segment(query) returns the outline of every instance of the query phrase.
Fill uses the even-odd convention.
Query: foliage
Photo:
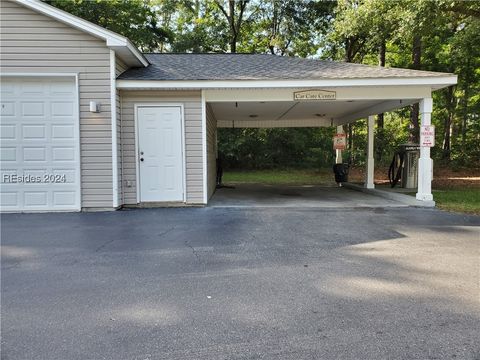
[[[331,23],[335,1],[304,1],[286,0],[282,1],[268,0],[252,4],[255,8],[250,20],[245,26],[243,40],[239,47],[243,52],[254,53],[261,53],[268,52],[275,55],[308,57],[316,53],[320,45],[320,41],[326,33]]]
[[[480,154],[479,147],[479,134],[480,38],[480,2],[409,0],[392,1],[374,0],[353,1],[349,0],[340,0],[336,9],[333,30],[325,40],[323,56],[332,59],[373,64],[377,62],[379,46],[384,42],[385,46],[387,66],[455,73],[459,76],[458,86],[448,89],[444,89],[433,93],[434,103],[433,123],[436,127],[436,146],[432,151],[433,157],[448,163],[479,165]],[[391,138],[387,136],[388,130],[379,128],[377,134],[377,151],[384,162],[382,149],[391,147],[392,141],[397,142],[398,136]],[[417,135],[418,129],[413,112],[409,115],[403,110],[390,113],[390,119],[402,118],[410,121],[409,127]],[[353,127],[361,126],[356,123]]]
[[[47,0],[46,2],[63,10],[85,19],[110,30],[121,34],[127,37],[139,47],[143,51],[157,51],[162,42],[173,40],[173,32],[163,27],[159,26],[156,9],[143,0],[110,0],[106,1],[100,0]]]
[[[302,1],[286,0],[282,1],[272,0],[230,1],[208,0],[152,0],[158,10],[158,15],[161,19],[161,23],[175,34],[175,39],[163,48],[175,52],[225,52],[270,53],[280,55],[295,55],[304,57],[312,55],[318,50],[319,40],[326,32],[332,19],[331,14],[335,5],[333,1],[328,2],[308,0]],[[232,18],[229,13],[234,13]]]
[[[296,168],[303,167],[317,167],[330,166],[332,162],[332,157],[334,153],[332,146],[333,128],[318,128],[314,129],[308,128],[270,129],[227,129],[218,129],[218,149],[225,159],[228,168],[238,168],[260,169],[286,167]]]
[[[162,10],[166,6],[172,6],[175,18],[169,26],[175,34],[175,39],[169,44],[167,44],[167,50],[174,52],[192,52],[196,53],[209,52],[227,52],[229,43],[228,36],[228,25],[215,2],[210,0],[204,1],[172,1],[159,1],[160,6]]]

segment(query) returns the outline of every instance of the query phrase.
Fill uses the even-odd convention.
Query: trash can
[[[333,166],[333,170],[335,177],[335,181],[339,184],[343,183],[348,181],[348,175],[349,165],[347,164],[336,164]]]

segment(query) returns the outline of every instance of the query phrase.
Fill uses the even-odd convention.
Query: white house
[[[369,138],[367,187],[373,187],[373,115],[420,102],[422,124],[429,125],[432,108],[431,92],[457,83],[457,77],[452,74],[419,71],[265,55],[229,54],[143,54],[126,38],[36,0],[1,0],[1,196],[1,211],[69,211],[111,209],[148,202],[205,206],[215,189],[216,130],[220,127],[302,127],[339,126],[369,117]],[[432,164],[429,147],[421,147],[417,200],[431,201]]]

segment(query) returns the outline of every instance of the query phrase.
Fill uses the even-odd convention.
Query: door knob
[[[143,162],[144,160],[144,158],[140,158],[140,161]]]

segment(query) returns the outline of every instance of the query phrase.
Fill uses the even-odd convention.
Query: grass
[[[434,190],[433,195],[437,207],[449,211],[460,212],[480,215],[480,188],[468,188],[464,189],[454,188],[448,188],[450,189]]]
[[[223,183],[260,183],[272,185],[276,184],[297,185],[330,185],[334,184],[334,177],[331,169],[327,168],[318,170],[287,169],[277,170],[234,170],[225,172],[223,178]],[[442,185],[432,191],[438,208],[450,211],[480,215],[480,184],[476,184],[467,186],[461,183],[450,183],[448,186]],[[350,181],[360,181],[364,177],[357,172],[351,170]]]
[[[331,169],[311,170],[302,170],[294,169],[292,170],[237,170],[224,172],[223,179],[223,183],[260,183],[273,185],[274,184],[300,185],[303,184],[315,185],[332,184],[334,181],[333,173]]]

